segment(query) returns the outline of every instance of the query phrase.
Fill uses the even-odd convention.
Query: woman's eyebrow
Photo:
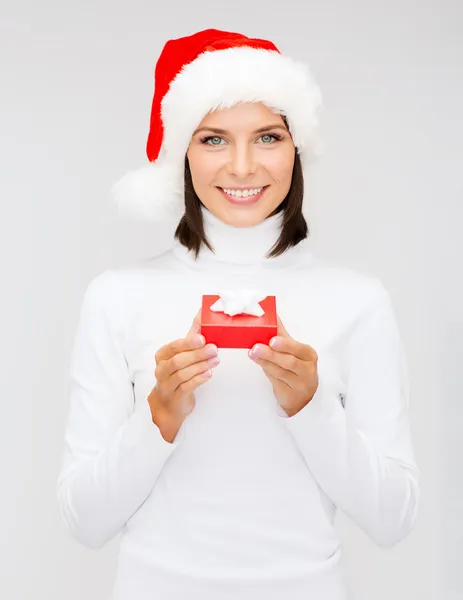
[[[208,131],[216,133],[225,135],[229,135],[231,133],[228,131],[220,128],[210,127],[200,127],[194,131],[193,136],[202,131]],[[277,123],[279,124],[268,125],[260,128],[250,133],[254,134],[261,133],[269,130],[278,128],[287,131],[287,129],[284,125]]]

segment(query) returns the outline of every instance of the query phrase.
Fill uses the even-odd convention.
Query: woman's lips
[[[222,188],[218,188],[222,193],[225,198],[231,203],[237,205],[250,205],[256,203],[262,196],[265,192],[268,186],[264,186],[258,194],[245,197],[240,197],[232,196],[226,193]]]

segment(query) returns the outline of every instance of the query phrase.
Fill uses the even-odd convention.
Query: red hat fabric
[[[155,90],[152,105],[150,127],[146,150],[149,161],[155,161],[158,157],[162,144],[164,128],[161,113],[162,102],[169,89],[170,84],[183,68],[188,64],[192,62],[203,52],[211,52],[228,48],[247,46],[254,48],[279,51],[271,41],[250,38],[238,33],[228,32],[215,29],[207,29],[186,37],[170,40],[166,43],[158,60],[155,70]]]
[[[197,126],[210,111],[230,107],[239,102],[262,102],[275,112],[285,116],[304,168],[320,154],[319,115],[322,105],[321,93],[307,65],[282,54],[273,42],[264,39],[250,38],[240,33],[207,29],[188,36],[170,40],[164,46],[155,68],[154,89],[148,138],[146,145],[148,164],[125,175],[112,189],[112,198],[119,212],[132,218],[168,223],[174,228],[184,213],[184,161],[192,134]]]

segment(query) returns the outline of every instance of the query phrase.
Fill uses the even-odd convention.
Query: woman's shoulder
[[[116,286],[130,287],[135,285],[136,286],[138,282],[145,285],[146,281],[153,278],[159,280],[164,276],[169,277],[173,270],[173,263],[170,252],[165,253],[151,257],[138,258],[130,259],[116,265],[103,269],[91,278],[88,285],[102,293],[109,291]]]
[[[310,339],[317,352],[323,352],[326,359],[326,352],[337,351],[338,343],[341,350],[346,347],[344,341],[350,340],[352,335],[375,326],[374,323],[391,324],[391,308],[388,293],[379,277],[361,270],[323,260],[317,260],[304,270],[300,270],[297,276],[286,282],[286,287],[277,299],[287,331],[297,331],[301,338]]]
[[[121,264],[104,268],[92,275],[84,286],[83,299],[86,304],[96,306],[107,309],[118,304],[128,294],[132,294],[136,297],[142,295],[153,282],[158,289],[162,287],[163,281],[171,276],[171,269],[168,263],[167,256],[160,256],[128,260]]]
[[[340,300],[345,304],[351,302],[355,304],[368,304],[380,298],[389,295],[381,277],[351,266],[339,264],[331,260],[314,255],[311,255],[310,259],[301,268],[298,279],[311,293],[319,293],[322,297]]]

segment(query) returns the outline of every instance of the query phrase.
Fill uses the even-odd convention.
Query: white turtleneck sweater
[[[390,546],[404,538],[412,527],[418,509],[419,485],[408,421],[409,386],[406,359],[388,293],[378,278],[324,263],[308,250],[308,239],[274,259],[264,257],[279,235],[280,213],[251,228],[231,228],[203,208],[206,233],[216,252],[204,249],[197,261],[180,243],[162,255],[127,266],[108,269],[94,277],[85,291],[71,357],[70,380],[70,407],[62,468],[58,484],[59,503],[67,528],[82,544],[97,549],[121,533],[119,562],[112,600],[223,600],[227,599],[254,600],[345,600],[347,590],[339,540],[332,526],[337,508],[342,511],[379,545]],[[186,335],[201,304],[201,294],[215,294],[229,287],[255,287],[277,297],[277,310],[290,336],[313,347],[318,354],[319,386],[310,403],[291,418],[279,409],[269,380],[244,349],[219,349],[220,365],[213,369],[213,377],[195,391],[196,407],[184,422],[172,444],[165,440],[151,418],[147,397],[154,385],[155,353],[161,346]]]

